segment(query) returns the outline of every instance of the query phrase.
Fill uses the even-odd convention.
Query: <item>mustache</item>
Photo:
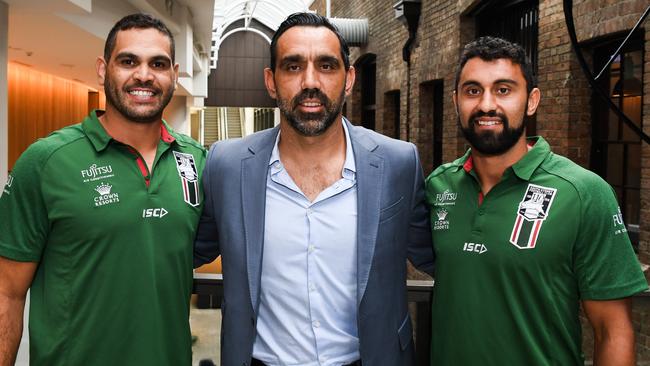
[[[327,107],[330,104],[329,99],[325,94],[318,89],[315,88],[311,89],[303,89],[298,95],[294,97],[292,103],[294,108],[298,107],[299,104],[308,99],[316,99],[322,104]]]
[[[482,117],[495,117],[499,118],[504,125],[507,125],[508,121],[508,119],[506,115],[502,113],[499,113],[494,110],[492,110],[487,112],[479,111],[470,115],[469,120],[469,121],[473,122],[477,122],[478,119]]]
[[[132,88],[144,88],[151,89],[155,94],[159,94],[161,92],[160,88],[158,88],[153,85],[153,81],[143,82],[142,82],[137,81],[125,86],[125,91],[127,91]]]

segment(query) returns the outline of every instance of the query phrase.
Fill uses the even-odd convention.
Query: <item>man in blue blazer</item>
[[[406,283],[406,258],[410,259],[416,267],[431,272],[433,261],[430,228],[423,190],[423,175],[415,146],[351,124],[341,114],[342,106],[354,83],[355,71],[349,64],[349,51],[345,40],[326,18],[310,13],[292,14],[281,24],[271,43],[271,66],[264,70],[268,93],[276,100],[281,113],[281,121],[278,127],[256,133],[243,139],[218,142],[211,148],[204,174],[205,205],[195,244],[195,267],[221,256],[224,280],[222,312],[221,364],[225,366],[255,365],[362,365],[411,365],[414,361],[411,320],[408,314]]]

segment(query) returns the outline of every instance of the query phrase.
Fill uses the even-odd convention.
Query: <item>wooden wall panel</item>
[[[11,170],[15,162],[22,152],[32,143],[39,138],[46,136],[53,131],[69,125],[81,122],[88,113],[89,102],[88,95],[91,89],[81,84],[38,71],[22,65],[10,62],[8,66],[8,117],[9,121],[8,130],[9,169]],[[95,101],[95,105],[104,106],[104,95],[100,93],[99,100]]]

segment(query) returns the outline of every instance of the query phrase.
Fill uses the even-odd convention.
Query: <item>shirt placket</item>
[[[326,357],[321,355],[318,339],[320,339],[322,323],[324,318],[318,310],[317,303],[321,302],[318,284],[319,276],[317,262],[317,246],[314,227],[317,225],[316,212],[312,203],[306,207],[305,214],[308,225],[307,266],[307,294],[309,305],[311,324],[314,335],[315,350],[317,359],[320,363],[325,361]]]

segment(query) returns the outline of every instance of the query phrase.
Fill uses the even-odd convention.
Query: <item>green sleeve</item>
[[[41,173],[48,154],[43,145],[43,141],[39,141],[28,148],[16,162],[0,197],[0,256],[16,261],[31,262],[39,261],[46,242],[49,225],[47,210],[41,189],[42,179]]]
[[[627,297],[644,290],[648,287],[640,266],[629,239],[614,192],[608,184],[598,177],[589,178],[580,194],[580,225],[574,251],[574,270],[577,277],[581,300],[606,300]]]

